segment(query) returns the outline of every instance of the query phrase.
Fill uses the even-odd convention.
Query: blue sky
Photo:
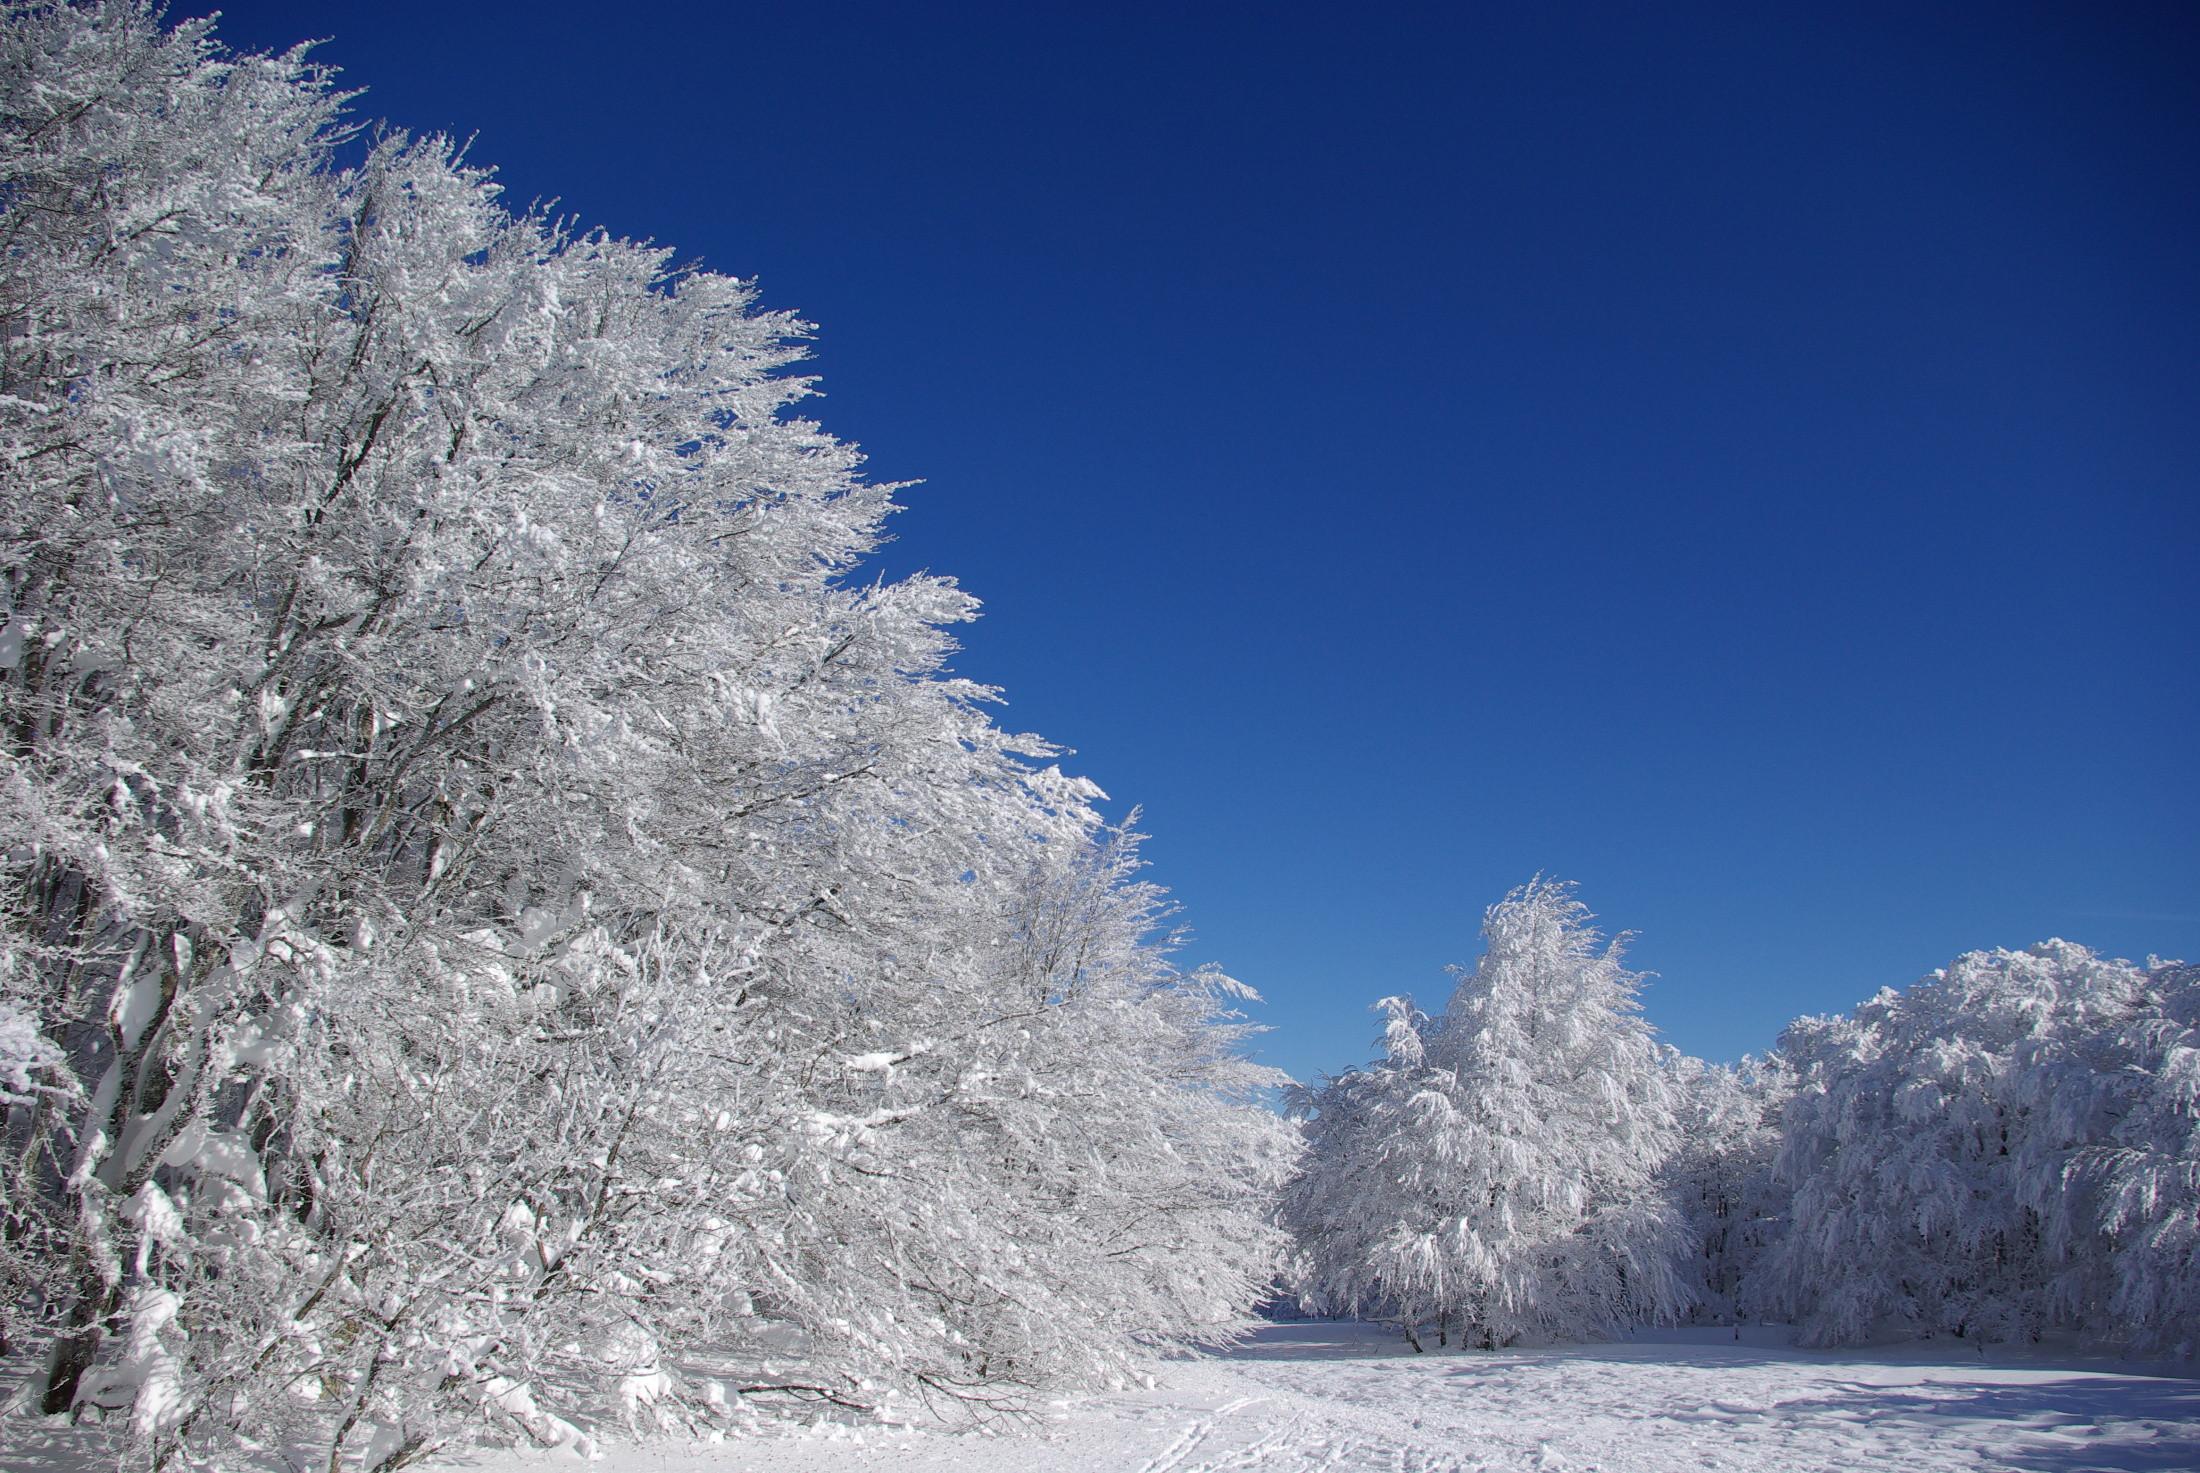
[[[1974,948],[2063,936],[2123,955],[2200,956],[2195,658],[2200,609],[2200,16],[2184,5],[1057,5],[320,3],[229,4],[220,35],[255,50],[320,35],[367,116],[470,136],[518,202],[555,197],[584,223],[673,245],[819,323],[817,417],[911,489],[883,568],[950,572],[987,602],[957,667],[1007,692],[1004,721],[1079,749],[1066,764],[1145,812],[1154,869],[1196,932],[1189,948],[1263,990],[1266,1059],[1304,1077],[1365,1058],[1380,995],[1440,1001],[1488,903],[1539,871],[1565,877],[1657,976],[1646,1011],[1674,1044],[1719,1059],[1767,1047],[1791,1015],[1842,1008]]]

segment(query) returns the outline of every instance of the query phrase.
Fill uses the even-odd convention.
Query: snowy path
[[[610,1450],[604,1473],[911,1473],[969,1469],[971,1473],[1504,1473],[1664,1473],[1668,1470],[1913,1473],[2007,1469],[2038,1473],[2200,1469],[2200,1382],[2144,1375],[2100,1361],[1988,1361],[1908,1352],[1805,1353],[1773,1345],[1778,1332],[1747,1332],[1764,1344],[1735,1343],[1726,1332],[1676,1332],[1661,1341],[1531,1352],[1411,1354],[1368,1326],[1310,1324],[1271,1327],[1228,1357],[1167,1365],[1162,1389],[1086,1400],[1055,1409],[1039,1428],[996,1436],[904,1433]],[[542,1460],[495,1456],[473,1463],[480,1470],[542,1468]]]

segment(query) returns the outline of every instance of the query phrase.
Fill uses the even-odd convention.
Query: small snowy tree
[[[1281,1198],[1280,1221],[1296,1238],[1292,1283],[1310,1310],[1397,1317],[1418,1348],[1423,1325],[1490,1348],[1530,1335],[1581,1339],[1680,1314],[1688,1302],[1675,1266],[1685,1253],[1686,1225],[1658,1180],[1660,1167],[1679,1142],[1672,1079],[1636,1009],[1640,978],[1621,967],[1619,941],[1603,944],[1568,886],[1538,880],[1490,909],[1483,930],[1488,952],[1460,981],[1442,1017],[1426,1019],[1401,998],[1388,1000],[1387,1058],[1295,1095],[1294,1108],[1307,1122],[1308,1158]]]
[[[1418,1350],[1421,1325],[1439,1323],[1452,1298],[1443,1259],[1434,1253],[1433,1234],[1441,1229],[1442,1198],[1419,1178],[1418,1135],[1428,1117],[1446,1110],[1439,1075],[1427,1066],[1424,1032],[1430,1021],[1401,996],[1376,1004],[1387,1016],[1383,1059],[1324,1080],[1317,1089],[1293,1084],[1285,1094],[1290,1112],[1301,1119],[1307,1148],[1298,1173],[1287,1185],[1278,1205],[1278,1222],[1294,1239],[1285,1279],[1307,1312],[1395,1318]]]

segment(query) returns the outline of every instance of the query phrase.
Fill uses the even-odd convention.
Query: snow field
[[[1266,1327],[1236,1351],[1212,1359],[1164,1364],[1159,1388],[1056,1405],[1032,1428],[956,1434],[821,1427],[810,1437],[608,1449],[602,1473],[931,1473],[1524,1473],[1662,1473],[1711,1469],[1750,1473],[1978,1473],[1982,1470],[2073,1473],[2200,1469],[2200,1383],[2103,1360],[1975,1354],[1940,1342],[1859,1352],[1789,1350],[1785,1329],[1663,1331],[1626,1343],[1506,1352],[1434,1351],[1416,1357],[1388,1329],[1356,1324],[1297,1324]],[[479,1473],[541,1469],[543,1456],[496,1452],[465,1463]]]

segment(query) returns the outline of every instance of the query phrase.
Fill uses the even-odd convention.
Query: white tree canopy
[[[2200,1314],[2200,1130],[2200,984],[2193,969],[2167,963],[2141,968],[2056,939],[2021,951],[1972,952],[1902,993],[1889,989],[1845,1016],[1798,1019],[1781,1040],[1796,1081],[1777,1168],[1792,1196],[1790,1233],[1766,1261],[1756,1297],[1799,1323],[1809,1343],[1845,1343],[1884,1333],[1942,1333],[1996,1341],[2070,1329],[2117,1347],[2191,1355]]]
[[[1310,1149],[1282,1199],[1281,1220],[1297,1242],[1291,1282],[1309,1309],[1397,1317],[1417,1345],[1423,1324],[1490,1347],[1526,1336],[1585,1339],[1682,1312],[1688,1300],[1676,1269],[1685,1251],[1686,1226],[1659,1180],[1659,1167],[1679,1143],[1671,1076],[1636,1008],[1640,978],[1622,968],[1620,942],[1603,943],[1568,886],[1538,880],[1490,909],[1482,932],[1488,949],[1434,1020],[1414,1011],[1408,998],[1387,998],[1386,1058],[1295,1094]]]

